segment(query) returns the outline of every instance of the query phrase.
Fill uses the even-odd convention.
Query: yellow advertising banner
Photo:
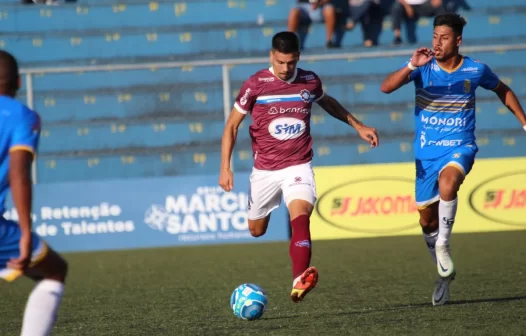
[[[411,162],[401,164],[388,164],[324,167],[315,168],[318,199],[311,221],[311,235],[314,240],[421,234],[418,211],[415,204],[414,187],[415,166]],[[478,159],[461,187],[458,197],[459,201],[457,215],[453,232],[475,232],[502,231],[526,229],[526,157],[499,159]]]

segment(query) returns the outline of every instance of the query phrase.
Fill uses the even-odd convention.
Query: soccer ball
[[[255,320],[260,318],[265,311],[268,300],[266,293],[262,288],[254,284],[247,283],[239,286],[232,293],[230,300],[230,305],[233,311],[234,315],[241,319],[248,320]]]

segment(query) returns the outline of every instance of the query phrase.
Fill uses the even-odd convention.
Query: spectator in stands
[[[384,15],[381,4],[381,0],[349,0],[349,18],[346,27],[347,30],[353,30],[359,22],[362,25],[363,41],[365,47],[370,47],[378,45],[378,40],[381,32]]]
[[[345,28],[345,21],[348,14],[348,7],[347,0],[296,0],[296,5],[290,12],[288,20],[288,30],[297,33],[299,37],[301,49],[303,49],[308,31],[310,25],[315,22],[324,22],[326,29],[326,48],[340,48]]]
[[[413,44],[417,42],[416,33],[416,23],[420,17],[433,17],[440,14],[446,13],[446,9],[442,0],[397,0],[392,7],[391,13],[393,26],[394,38],[393,44],[398,45],[402,43],[401,32],[401,24],[404,19],[406,26],[406,34],[409,43]]]

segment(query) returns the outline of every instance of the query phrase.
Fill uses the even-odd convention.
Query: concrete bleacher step
[[[287,29],[285,20],[282,24],[265,25],[259,26],[255,25],[241,29],[233,29],[225,23],[208,28],[197,25],[194,30],[182,31],[156,31],[155,27],[124,31],[99,31],[54,33],[38,31],[30,34],[4,33],[0,34],[0,46],[9,50],[17,56],[22,64],[48,64],[82,62],[111,62],[117,60],[147,59],[149,57],[159,57],[184,59],[185,55],[194,59],[199,59],[219,55],[241,56],[266,53],[270,49],[271,38],[275,32]],[[521,13],[511,13],[500,15],[492,15],[473,13],[468,16],[469,24],[464,33],[466,44],[486,44],[491,39],[497,38],[503,44],[509,39],[526,37],[523,31],[515,28],[525,25],[525,16]],[[325,27],[321,24],[312,25],[312,31],[306,42],[306,48],[322,48],[325,43]],[[432,22],[428,19],[421,19],[418,34],[422,44],[429,44],[432,34]],[[343,44],[346,48],[363,43],[360,32],[350,32],[345,35]],[[393,37],[386,21],[386,28],[379,39],[382,45],[390,45]]]
[[[168,147],[165,151],[158,151],[142,152],[138,154],[132,152],[110,155],[101,155],[65,156],[41,155],[37,162],[38,180],[42,183],[47,183],[86,180],[101,180],[119,178],[129,178],[174,175],[212,174],[217,175],[220,163],[220,150],[211,150],[207,148],[196,148],[178,152],[171,152]],[[356,137],[337,140],[325,140],[315,138],[313,148],[315,155],[313,163],[318,166],[362,164],[397,162],[409,162],[413,160],[412,145],[413,137],[404,133],[399,139],[383,139],[380,148],[372,149]],[[496,134],[479,132],[478,139],[480,149],[478,157],[508,157],[525,155],[520,143],[526,142],[526,136],[523,132],[503,134]],[[245,144],[237,146],[233,156],[235,171],[251,171],[253,163],[251,149]]]
[[[33,76],[33,85],[35,92],[52,91],[67,92],[73,90],[84,91],[93,90],[122,89],[130,87],[155,86],[156,90],[160,91],[176,86],[192,87],[192,86],[215,83],[218,87],[222,87],[222,70],[220,65],[214,66],[188,66],[173,68],[152,68],[133,70],[115,70],[75,72],[65,73],[38,73]],[[409,59],[413,49],[407,48],[405,56],[393,56],[379,62],[379,57],[312,61],[300,61],[298,66],[304,69],[314,71],[322,78],[351,75],[361,77],[379,75],[384,76],[402,66]],[[500,68],[507,68],[516,67],[518,71],[526,71],[526,66],[523,61],[526,57],[526,48],[522,50],[475,52],[467,52],[467,55],[487,64],[496,71]],[[268,55],[264,56],[262,62],[251,64],[241,64],[230,66],[230,72],[231,88],[236,91],[245,80],[258,71],[269,67]],[[25,85],[22,85],[21,93],[25,93]],[[71,83],[75,84],[73,88]]]
[[[40,152],[44,154],[52,152],[99,151],[109,151],[123,149],[178,146],[200,143],[209,143],[211,147],[219,146],[224,124],[223,120],[218,121],[186,122],[157,122],[153,120],[143,124],[135,124],[113,123],[91,126],[52,126],[44,128],[40,144]],[[66,143],[63,139],[70,139]]]
[[[151,29],[157,26],[194,26],[215,24],[224,22],[224,18],[228,18],[229,24],[237,24],[241,23],[257,25],[262,21],[287,20],[288,10],[293,6],[283,1],[261,1],[257,0],[229,1],[219,1],[215,0],[201,1],[194,1],[174,2],[152,1],[134,2],[116,1],[112,4],[93,1],[87,2],[81,1],[77,4],[66,4],[59,6],[4,6],[2,10],[4,19],[0,21],[0,31],[5,32],[30,33],[42,31],[76,31],[81,32],[108,29],[144,28]],[[31,22],[31,25],[22,25],[21,22]]]
[[[40,153],[45,154],[94,151],[99,152],[122,150],[132,151],[140,149],[145,150],[158,147],[187,146],[208,143],[211,149],[220,145],[224,125],[224,121],[221,117],[216,120],[204,119],[196,122],[180,121],[158,121],[154,119],[144,121],[140,124],[126,121],[91,124],[80,122],[75,124],[55,125],[44,125],[40,143]],[[350,107],[351,112],[365,123],[375,127],[381,133],[382,137],[391,138],[401,134],[414,132],[414,117],[412,104],[402,104],[398,106],[376,105]],[[515,119],[496,97],[491,100],[481,100],[477,105],[477,130],[488,131],[496,129],[513,131],[519,127]],[[336,120],[323,111],[319,107],[315,107],[311,121],[311,132],[313,136],[320,139],[343,136],[351,136],[356,133],[352,128]],[[249,116],[242,124],[239,130],[238,139],[239,143],[250,143],[248,128],[253,121]],[[71,141],[64,142],[64,138]]]

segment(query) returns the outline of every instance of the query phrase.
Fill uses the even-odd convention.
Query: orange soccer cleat
[[[318,270],[314,267],[309,267],[300,277],[299,279],[293,287],[292,291],[290,296],[293,302],[298,303],[304,298],[306,294],[316,287],[318,279]]]

